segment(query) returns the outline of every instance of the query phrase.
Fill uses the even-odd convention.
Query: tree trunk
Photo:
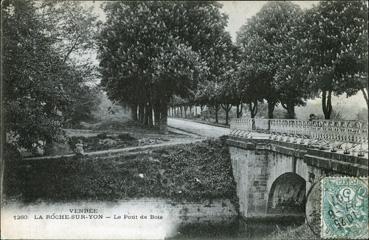
[[[148,125],[149,127],[153,127],[153,109],[151,104],[149,104],[148,107]]]
[[[194,108],[195,110],[195,115],[197,118],[197,106],[195,104]]]
[[[133,121],[137,121],[137,104],[132,104],[131,107],[131,117]]]
[[[229,123],[229,113],[232,107],[232,105],[230,104],[224,104],[226,105],[222,105],[223,110],[224,109],[226,116],[226,123],[224,124],[228,125]]]
[[[156,104],[153,110],[154,110],[154,126],[159,128],[160,126],[160,111],[161,111],[159,106],[157,105]]]
[[[286,116],[285,114],[286,119],[294,119],[296,118],[295,111],[295,105],[292,101],[288,101],[285,103],[281,103],[282,107],[286,110],[287,110]]]
[[[187,110],[188,106],[186,104],[184,107],[184,117],[187,118]]]
[[[251,117],[251,118],[255,118],[256,115],[258,110],[258,104],[257,100],[254,101],[249,103],[249,109]]]
[[[150,103],[149,103],[145,106],[145,109],[144,113],[145,111],[144,121],[144,125],[151,127],[153,126],[152,109],[152,107]]]
[[[218,123],[219,122],[218,119],[219,106],[217,103],[214,107],[215,113],[215,123]]]
[[[237,118],[240,118],[242,116],[243,106],[241,102],[240,104],[237,104],[236,108],[237,106],[236,114]]]
[[[181,106],[180,109],[180,115],[182,119],[183,117],[183,106]]]
[[[203,109],[204,107],[204,105],[200,105],[200,117],[202,114],[203,116],[203,120],[205,120],[205,115],[203,115]]]
[[[287,103],[287,115],[289,119],[294,119],[296,118],[295,109],[295,105],[292,103]]]
[[[144,123],[144,106],[145,105],[141,104],[139,106],[139,120],[143,125]]]
[[[330,119],[332,111],[332,106],[331,99],[332,91],[323,91],[322,94],[322,108],[325,119]]]
[[[167,104],[162,102],[160,108],[161,109],[160,114],[160,122],[159,129],[160,133],[164,134],[168,134],[167,123],[167,113],[168,109],[167,108]]]
[[[149,120],[148,108],[146,105],[144,108],[144,125],[147,126],[148,126]]]
[[[275,103],[276,105],[275,101],[273,101],[269,100],[268,103],[268,119],[273,119],[274,116],[273,115],[275,107]]]

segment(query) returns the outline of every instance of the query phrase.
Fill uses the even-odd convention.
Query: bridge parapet
[[[254,133],[265,133],[269,134],[269,139],[279,141],[297,143],[323,149],[328,149],[332,152],[342,152],[344,154],[349,154],[356,155],[361,157],[368,156],[368,123],[360,121],[345,121],[319,120],[307,121],[292,119],[261,119],[241,118],[239,119],[233,119],[230,125],[231,131],[230,135],[232,136],[246,138],[252,138],[258,134]]]

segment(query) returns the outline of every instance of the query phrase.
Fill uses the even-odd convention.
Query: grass
[[[236,185],[233,178],[229,153],[222,140],[208,141],[195,144],[183,145],[155,150],[150,154],[142,154],[105,159],[99,159],[83,157],[76,157],[72,159],[42,160],[22,162],[16,161],[9,162],[6,168],[5,191],[7,198],[28,202],[40,201],[53,202],[83,200],[97,200],[112,201],[123,199],[150,197],[161,198],[178,201],[198,201],[204,199],[226,198],[236,200]]]

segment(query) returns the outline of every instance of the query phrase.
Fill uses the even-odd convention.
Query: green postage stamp
[[[368,178],[340,177],[327,177],[322,179],[321,224],[321,237],[325,239],[368,239]]]

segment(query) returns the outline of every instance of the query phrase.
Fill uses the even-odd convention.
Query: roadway
[[[194,122],[189,120],[178,119],[174,118],[168,118],[168,126],[174,128],[179,129],[183,131],[188,132],[204,137],[219,137],[223,135],[227,135],[231,132],[229,128],[214,126],[209,125],[201,123]]]

